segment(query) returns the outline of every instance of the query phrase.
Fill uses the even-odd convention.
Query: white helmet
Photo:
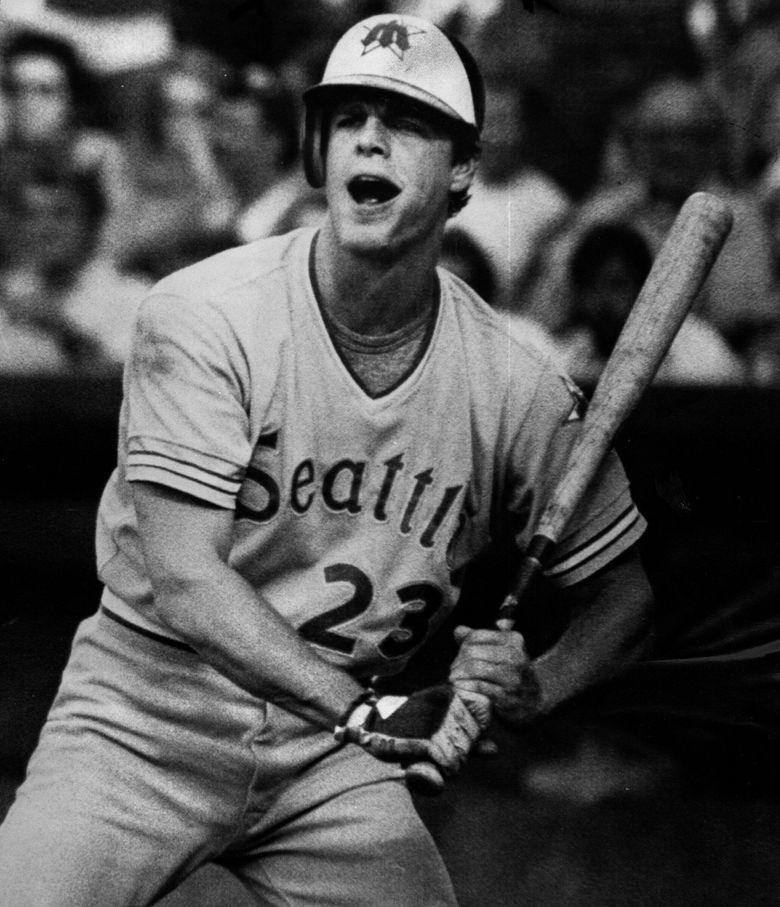
[[[436,110],[476,142],[481,129],[484,110],[484,87],[476,63],[466,49],[429,21],[418,17],[393,14],[383,14],[366,19],[353,26],[340,38],[330,55],[321,81],[304,93],[306,109],[303,143],[303,159],[306,176],[312,186],[318,187],[324,185],[324,150],[322,146],[322,129],[323,100],[335,91],[348,87],[374,88],[406,96]]]

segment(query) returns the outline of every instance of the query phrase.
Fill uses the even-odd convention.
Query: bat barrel
[[[561,536],[613,442],[617,429],[632,410],[656,373],[723,245],[732,226],[732,214],[727,204],[711,194],[700,192],[690,196],[681,208],[628,317],[594,391],[578,438],[571,451],[562,477],[540,517],[533,536],[547,540],[541,556],[529,548],[517,574],[517,581],[504,601],[499,614],[499,627],[511,627],[520,597],[540,569],[544,554]]]
[[[729,205],[709,193],[699,192],[690,196],[681,208],[628,317],[592,396],[578,441],[573,448],[562,481],[542,515],[536,532],[557,541],[591,481],[613,441],[617,428],[634,407],[652,380],[701,288],[731,229],[733,217]]]
[[[707,193],[697,193],[689,197],[681,209],[626,321],[592,398],[591,409],[597,412],[601,410],[600,397],[611,397],[614,401],[607,408],[621,407],[625,412],[630,409],[650,382],[700,290],[732,226],[732,212],[723,201]],[[620,376],[620,380],[611,380],[612,374]]]

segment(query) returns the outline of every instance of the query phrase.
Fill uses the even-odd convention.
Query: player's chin
[[[338,231],[342,247],[356,254],[377,256],[386,260],[398,258],[423,245],[435,231],[434,220],[430,213],[419,206],[405,205],[399,197],[379,206],[361,208],[353,205],[338,220]]]
[[[350,220],[343,221],[340,233],[341,245],[356,254],[368,254],[385,255],[395,244],[395,231],[393,223],[376,219],[370,222]]]

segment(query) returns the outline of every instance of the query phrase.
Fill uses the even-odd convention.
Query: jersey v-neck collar
[[[418,352],[411,364],[393,384],[379,393],[372,393],[352,367],[338,341],[331,317],[326,314],[318,284],[314,264],[315,247],[318,233],[314,232],[309,240],[308,259],[308,276],[309,302],[315,311],[315,319],[320,335],[330,354],[337,359],[347,381],[364,399],[372,401],[388,401],[407,390],[411,391],[424,367],[433,346],[434,335],[437,331],[441,317],[443,288],[437,274],[438,291],[435,296],[433,311],[429,314],[427,327]],[[405,329],[386,336],[390,342]],[[342,327],[348,333],[349,329]]]

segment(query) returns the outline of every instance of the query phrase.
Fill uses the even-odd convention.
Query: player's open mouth
[[[349,194],[356,203],[368,205],[380,205],[392,199],[400,193],[401,189],[389,180],[381,177],[363,175],[355,177],[348,182],[347,187]]]

